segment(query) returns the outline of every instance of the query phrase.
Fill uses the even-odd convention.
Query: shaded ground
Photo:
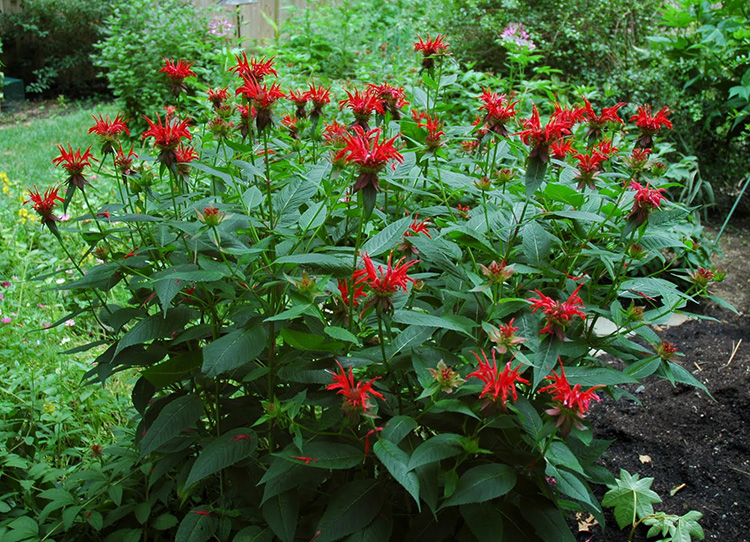
[[[735,304],[740,316],[711,303],[698,309],[719,321],[696,320],[663,331],[662,337],[674,343],[685,356],[678,361],[709,389],[713,397],[686,386],[673,387],[667,382],[656,379],[647,381],[644,389],[636,393],[643,405],[624,399],[615,404],[608,397],[592,408],[590,416],[597,438],[616,439],[605,456],[603,463],[615,473],[621,468],[655,479],[652,487],[663,499],[657,510],[679,515],[695,509],[703,514],[702,524],[707,539],[728,542],[750,542],[750,319],[747,315],[750,303],[750,260],[747,256],[750,237],[744,223],[727,231],[722,238],[723,257],[717,259],[717,266],[728,271],[726,282],[714,286],[713,292]],[[627,532],[618,532],[614,518],[609,514],[606,534],[596,526],[591,533],[581,532],[578,540],[596,542],[618,542],[627,540]],[[645,528],[638,531],[634,540],[645,541]]]

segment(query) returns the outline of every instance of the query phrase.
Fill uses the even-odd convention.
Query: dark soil
[[[652,487],[663,499],[655,510],[680,515],[694,509],[704,514],[701,522],[707,539],[727,542],[750,542],[750,319],[747,315],[749,304],[750,260],[747,255],[750,236],[743,224],[722,236],[723,256],[717,260],[717,266],[728,271],[726,282],[713,286],[713,292],[732,303],[740,311],[739,316],[710,302],[702,306],[697,311],[718,321],[692,320],[679,326],[659,331],[663,338],[675,344],[684,355],[677,360],[710,390],[712,397],[693,388],[656,379],[646,381],[644,387],[630,389],[642,404],[623,398],[615,404],[609,397],[592,407],[589,417],[597,438],[616,439],[603,458],[603,464],[616,474],[622,468],[633,474],[655,478]],[[602,542],[625,542],[630,530],[619,532],[612,513],[608,513],[606,533],[598,526],[579,533],[579,541]],[[647,528],[639,528],[633,540],[645,541]]]

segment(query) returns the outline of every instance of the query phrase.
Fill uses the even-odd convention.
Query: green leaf
[[[441,509],[451,506],[485,502],[507,494],[516,484],[516,475],[513,468],[505,464],[493,463],[494,464],[481,465],[468,470],[459,478],[455,492],[442,504]]]
[[[522,228],[521,232],[523,253],[526,257],[529,264],[538,267],[544,266],[551,249],[552,241],[556,238],[548,232],[537,222],[531,222]]]
[[[552,368],[556,365],[560,347],[560,341],[550,334],[544,338],[535,355],[534,361],[532,389],[536,389],[543,379],[550,374]]]
[[[275,534],[284,542],[293,542],[295,537],[299,514],[299,505],[297,492],[293,491],[289,491],[279,495],[275,496],[268,500],[262,505],[261,509],[263,516]]]
[[[584,472],[583,468],[575,455],[563,441],[553,441],[547,449],[546,458],[553,466],[563,466],[569,469],[583,474]]]
[[[417,422],[411,417],[404,415],[398,415],[389,420],[381,432],[381,437],[390,441],[396,444],[398,444],[412,431],[417,427]]]
[[[705,538],[704,531],[698,522],[702,517],[702,513],[692,510],[679,518],[678,519],[672,537],[672,542],[691,542],[693,536],[701,540]]]
[[[154,529],[159,530],[165,530],[170,529],[178,524],[178,519],[173,515],[168,513],[164,513],[155,518],[151,525]]]
[[[278,314],[268,317],[263,320],[264,323],[269,322],[293,320],[307,313],[314,305],[310,303],[304,303],[302,304],[296,304]]]
[[[653,513],[653,504],[662,501],[656,492],[650,489],[654,479],[650,478],[640,479],[638,474],[630,475],[626,470],[622,469],[614,487],[610,486],[602,501],[602,506],[614,507],[614,515],[620,529],[633,525],[640,519]]]
[[[408,467],[410,459],[409,455],[394,443],[384,438],[380,438],[373,447],[373,451],[394,478],[397,481],[402,485],[417,503],[417,507],[421,512],[421,503],[419,497],[419,480],[416,473],[410,471]]]
[[[324,328],[324,333],[329,336],[337,340],[342,341],[348,342],[356,344],[360,344],[359,339],[352,333],[344,328],[336,326],[328,326]]]
[[[165,315],[157,314],[148,317],[140,321],[123,336],[118,343],[114,353],[113,358],[117,356],[121,351],[129,346],[145,343],[157,339],[169,337],[175,332],[182,330],[197,314],[194,310],[182,307],[177,307],[167,311]]]
[[[429,340],[437,328],[435,327],[426,327],[418,325],[409,325],[400,332],[395,338],[389,350],[389,357],[393,357],[403,350],[407,351],[410,349],[417,348]]]
[[[264,528],[257,526],[250,526],[243,529],[234,537],[233,542],[273,542],[274,534],[269,528]]]
[[[680,365],[673,362],[668,362],[668,365],[672,372],[676,381],[685,384],[698,388],[702,390],[711,397],[710,393],[706,386],[696,379],[690,372]]]
[[[371,257],[375,257],[380,255],[389,250],[394,248],[403,237],[405,232],[413,221],[412,217],[405,217],[390,224],[381,231],[367,240],[362,247],[361,252],[366,253]]]
[[[525,397],[519,396],[515,404],[509,405],[509,408],[516,411],[520,414],[522,427],[533,440],[535,442],[539,443],[541,440],[544,424],[539,414],[536,409]]]
[[[595,510],[600,513],[600,506],[588,487],[576,474],[561,468],[559,469],[548,463],[545,472],[548,476],[554,478],[557,483],[557,487],[560,492],[572,498],[587,504]]]
[[[541,185],[544,179],[547,166],[547,163],[542,161],[538,156],[529,159],[529,161],[525,176],[525,181],[526,195],[530,197]]]
[[[464,437],[460,435],[448,433],[443,433],[432,437],[418,446],[413,452],[408,465],[408,470],[413,470],[421,466],[431,463],[438,462],[444,459],[458,455],[464,451],[463,444]]]
[[[184,485],[186,489],[209,476],[226,468],[250,456],[256,448],[258,441],[254,432],[246,428],[236,428],[212,440],[210,444],[202,450],[192,467]]]
[[[328,254],[312,253],[306,254],[293,254],[280,257],[275,260],[274,264],[279,265],[294,264],[331,274],[337,277],[351,276],[352,268],[350,259],[345,260]]]
[[[215,518],[208,515],[204,509],[194,509],[185,515],[178,528],[175,538],[175,542],[205,542],[211,538],[216,530],[217,526],[217,522]]]
[[[196,395],[183,395],[172,401],[164,407],[147,431],[141,442],[141,453],[142,457],[154,451],[186,429],[192,428],[203,413],[203,403],[200,397]]]
[[[480,419],[471,409],[471,408],[459,399],[444,399],[436,402],[430,407],[429,412],[433,413],[450,412],[460,413],[476,419]]]
[[[340,487],[331,498],[319,524],[319,536],[315,542],[332,542],[362,529],[372,522],[381,510],[384,497],[383,491],[376,480],[368,479],[351,481]]]
[[[193,350],[172,357],[162,363],[148,367],[140,374],[144,377],[157,388],[161,389],[181,381],[188,375],[201,367],[203,359],[201,350]]]
[[[360,449],[348,444],[319,440],[304,443],[301,453],[292,445],[287,446],[282,452],[274,455],[296,464],[304,464],[310,467],[325,469],[347,469],[352,468],[362,463],[364,453]],[[300,459],[298,457],[309,458],[311,460]]]
[[[526,498],[521,500],[519,508],[524,518],[533,528],[536,534],[545,542],[576,542],[576,539],[571,532],[561,511],[548,500]]]
[[[477,542],[497,542],[503,540],[503,517],[501,512],[489,502],[469,505],[462,505],[460,508],[461,513],[470,529],[476,538]]]
[[[238,329],[207,345],[203,350],[203,360],[202,371],[207,377],[211,378],[223,373],[236,369],[254,360],[261,354],[267,343],[267,332],[265,327],[258,325],[254,325],[249,328]]]
[[[459,332],[471,337],[473,336],[471,331],[477,324],[469,318],[457,315],[438,316],[415,311],[403,310],[395,310],[393,316],[393,321],[397,323],[428,327],[433,327],[447,329]]]
[[[585,200],[584,195],[570,187],[556,183],[549,183],[545,188],[544,193],[547,197],[555,201],[558,201],[572,206],[578,208],[582,206]]]

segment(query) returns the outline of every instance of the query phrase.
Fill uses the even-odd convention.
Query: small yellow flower
[[[49,414],[53,414],[56,410],[56,406],[50,403],[44,403],[43,405],[43,409],[45,413]]]

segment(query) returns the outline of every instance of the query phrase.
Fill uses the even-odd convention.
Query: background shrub
[[[6,73],[23,79],[27,84],[27,92],[55,95],[62,93],[77,96],[90,95],[107,90],[105,86],[97,77],[97,70],[92,63],[90,56],[94,49],[92,45],[102,37],[102,23],[111,12],[118,0],[100,0],[93,2],[82,0],[37,0],[24,3],[24,8],[21,12],[0,14],[0,39],[6,44],[0,58],[6,65]]]
[[[94,56],[94,65],[103,69],[112,91],[127,115],[135,117],[159,109],[169,93],[169,89],[158,71],[164,64],[164,58],[181,59],[196,62],[192,69],[204,79],[209,75],[205,67],[212,51],[218,48],[216,39],[208,34],[208,18],[192,5],[181,0],[165,0],[161,2],[152,2],[148,0],[134,0],[120,3],[106,22],[103,40],[95,46],[98,52]]]

